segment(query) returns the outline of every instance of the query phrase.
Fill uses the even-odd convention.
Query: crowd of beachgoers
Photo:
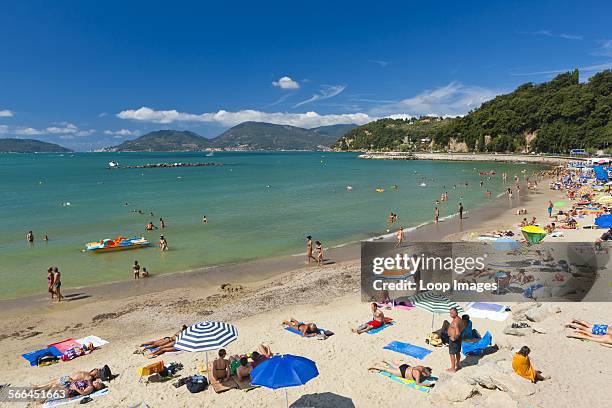
[[[28,316],[8,316],[2,331],[21,322],[25,327],[0,338],[6,352],[1,359],[7,369],[0,375],[1,391],[24,385],[47,407],[94,400],[97,406],[184,406],[196,404],[252,406],[285,406],[290,398],[265,389],[289,388],[293,406],[383,406],[410,400],[415,407],[436,404],[515,406],[519,404],[548,407],[556,397],[568,399],[558,406],[587,406],[605,396],[605,386],[612,378],[604,360],[612,346],[611,311],[594,303],[561,303],[558,298],[542,301],[541,287],[533,289],[539,278],[519,270],[504,271],[508,280],[530,294],[523,301],[510,303],[474,302],[459,305],[450,295],[432,294],[392,299],[387,292],[365,304],[359,298],[359,262],[351,261],[314,269],[312,265],[248,288],[237,283],[225,285],[216,294],[188,288],[126,299],[101,299],[79,306],[65,305],[63,310],[46,307]],[[513,206],[500,219],[501,227],[487,231],[488,224],[460,234],[460,239],[490,243],[509,238],[524,246],[550,242],[588,242],[607,253],[612,236],[612,185],[599,168],[574,162],[521,179],[533,199]],[[307,262],[322,265],[323,251],[308,235]],[[550,342],[572,347],[572,353],[551,354]],[[515,187],[501,200],[515,200],[521,189],[517,175]],[[594,376],[581,376],[566,367],[578,364]],[[568,382],[572,380],[585,396],[575,397]],[[411,237],[397,234],[398,247]],[[51,287],[59,280],[50,269]],[[445,317],[433,328],[436,314]],[[610,264],[597,279],[604,279]],[[102,337],[86,335],[95,330]]]

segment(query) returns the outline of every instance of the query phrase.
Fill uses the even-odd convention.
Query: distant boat
[[[119,163],[114,161],[110,161],[108,164],[109,168],[115,168],[119,167]]]
[[[96,253],[110,252],[134,249],[146,247],[150,245],[149,241],[143,237],[134,237],[130,238],[118,237],[115,239],[104,239],[99,241],[87,243],[86,246],[86,250]]]
[[[212,157],[213,156],[213,152],[210,152],[206,154],[205,157]]]
[[[419,186],[424,187],[426,187],[426,183],[422,182],[424,183],[419,184]]]

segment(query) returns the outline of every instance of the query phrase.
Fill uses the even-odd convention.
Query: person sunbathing
[[[230,357],[230,365],[235,365],[235,375],[240,379],[248,378],[253,368],[249,363],[248,357],[244,355],[245,356],[234,356]]]
[[[546,380],[552,378],[549,376],[543,376],[541,372],[534,369],[530,362],[529,355],[530,351],[529,347],[523,346],[514,356],[512,362],[512,367],[516,374],[531,381],[531,382],[536,383],[537,381],[541,381]]]
[[[599,343],[607,347],[612,347],[612,333],[608,330],[611,325],[605,324],[592,324],[575,319],[566,325],[566,327],[576,329],[572,334],[567,335],[568,338],[573,338],[591,341]]]
[[[300,332],[303,337],[313,337],[319,334],[319,330],[315,323],[302,323],[292,318],[288,321],[283,321],[283,325],[287,326],[296,330]]]
[[[151,359],[163,354],[170,352],[174,352],[181,351],[174,347],[175,343],[175,340],[172,340],[172,341],[164,346],[162,346],[146,354],[146,357]],[[145,355],[145,353],[142,354]]]
[[[141,344],[138,349],[133,354],[143,354],[149,351],[154,348],[161,348],[166,347],[170,345],[173,345],[178,335],[183,331],[187,329],[187,325],[183,325],[180,331],[171,336],[168,336],[160,339],[147,342]]]
[[[430,367],[420,366],[411,366],[405,363],[397,362],[390,363],[383,360],[381,363],[376,364],[368,369],[368,370],[388,373],[397,377],[415,381],[417,385],[429,387],[433,387],[436,383],[431,381],[423,382],[431,377],[432,370]]]
[[[254,369],[259,364],[273,356],[273,354],[270,347],[262,343],[258,347],[258,351],[251,352],[251,357],[252,361],[251,366]]]
[[[34,385],[32,388],[39,390],[56,390],[69,389],[72,383],[79,381],[86,381],[93,382],[100,379],[101,373],[99,369],[94,369],[90,371],[80,371],[76,372],[71,375],[65,375],[44,384]]]
[[[361,325],[356,329],[350,329],[354,333],[361,334],[371,330],[379,328],[385,324],[385,317],[381,309],[379,309],[377,304],[374,302],[370,304],[373,314],[372,320],[367,323]]]

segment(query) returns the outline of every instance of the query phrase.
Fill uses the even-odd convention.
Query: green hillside
[[[37,152],[71,152],[72,150],[66,148],[56,144],[32,139],[1,138],[0,138],[0,152],[34,153]]]
[[[210,147],[210,141],[200,136],[193,132],[188,131],[166,130],[160,130],[145,134],[137,139],[126,141],[115,147],[107,149],[113,151],[200,151]]]

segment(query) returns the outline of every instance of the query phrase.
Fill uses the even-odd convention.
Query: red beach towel
[[[71,338],[67,339],[60,342],[49,344],[49,347],[54,346],[52,347],[56,347],[63,355],[68,349],[75,347],[81,347],[81,346],[75,339]]]

